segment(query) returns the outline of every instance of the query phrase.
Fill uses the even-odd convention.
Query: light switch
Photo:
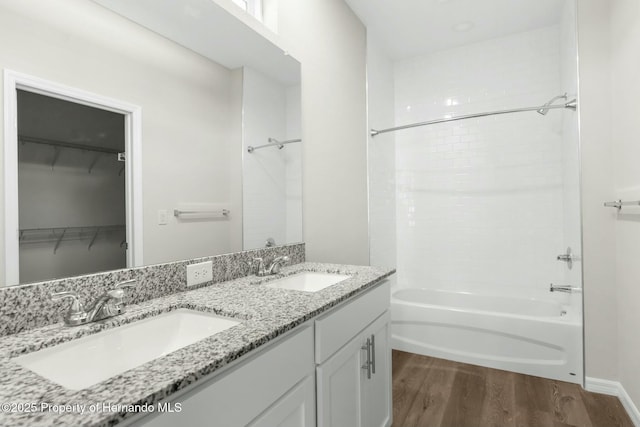
[[[166,210],[158,210],[158,225],[167,225],[169,220],[168,211]]]

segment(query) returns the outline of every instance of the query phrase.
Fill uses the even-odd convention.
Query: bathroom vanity
[[[391,402],[389,327],[389,285],[385,279],[394,271],[373,268],[300,262],[282,269],[281,274],[264,277],[248,275],[192,290],[185,290],[128,305],[124,314],[96,323],[73,327],[57,323],[6,336],[0,339],[0,365],[6,374],[0,396],[3,402],[47,404],[49,408],[70,407],[68,411],[53,410],[13,411],[0,413],[0,424],[39,426],[62,425],[102,425],[171,426],[179,425],[326,426],[390,426]],[[233,321],[226,329],[91,385],[73,390],[34,372],[18,363],[19,358],[112,333],[116,330],[142,324],[179,311],[212,315]],[[307,288],[314,275],[330,279],[315,291],[295,290],[296,277],[303,278],[299,286]],[[138,344],[131,339],[121,349],[123,356]],[[83,376],[79,362],[77,376]]]
[[[192,426],[218,425],[224,426],[245,425],[270,427],[283,426],[316,426],[316,406],[318,426],[389,426],[391,418],[390,358],[389,335],[389,284],[385,281],[324,314],[299,326],[284,336],[220,374],[215,373],[183,394],[167,401],[172,408],[181,407],[180,413],[165,413],[143,419],[133,425],[155,427],[174,426],[180,424]]]

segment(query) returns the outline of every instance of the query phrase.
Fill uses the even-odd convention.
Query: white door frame
[[[142,187],[141,134],[141,108],[138,106],[21,73],[5,69],[4,74],[4,220],[5,273],[4,278],[4,285],[19,285],[19,223],[17,111],[17,89],[24,90],[125,115],[126,184],[126,238],[128,243],[127,256],[127,267],[143,266],[142,227]]]

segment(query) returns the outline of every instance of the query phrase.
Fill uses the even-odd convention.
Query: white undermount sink
[[[81,390],[131,369],[237,325],[238,321],[203,312],[186,309],[180,309],[94,334],[12,359],[16,363],[52,381],[72,390]]]
[[[294,290],[309,292],[316,292],[338,283],[351,277],[350,275],[339,274],[318,272],[302,272],[269,282],[264,286],[275,288]]]

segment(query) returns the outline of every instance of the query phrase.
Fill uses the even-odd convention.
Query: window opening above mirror
[[[243,10],[263,23],[262,0],[233,0],[233,2]]]

